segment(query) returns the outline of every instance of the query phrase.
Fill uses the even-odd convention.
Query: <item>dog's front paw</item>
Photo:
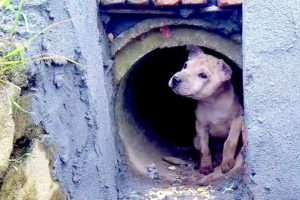
[[[199,173],[205,175],[207,175],[211,173],[212,171],[213,173],[213,169],[212,165],[204,165],[206,166],[201,166],[199,170]]]
[[[233,158],[224,158],[221,164],[221,169],[223,174],[227,173],[228,172],[234,167],[235,163],[235,159]]]

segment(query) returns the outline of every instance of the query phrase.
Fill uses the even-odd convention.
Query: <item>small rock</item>
[[[186,166],[189,168],[193,168],[193,164],[190,163]]]
[[[181,159],[174,157],[170,156],[166,156],[162,158],[162,160],[170,164],[175,165],[184,165],[187,163]]]
[[[155,163],[150,163],[152,164],[148,165],[148,169],[151,168],[155,168],[156,164],[155,166]]]
[[[148,177],[152,179],[153,180],[159,179],[159,175],[157,169],[154,167],[156,166],[155,163],[151,163],[151,164],[147,166],[148,173]]]
[[[156,172],[149,172],[148,175],[149,178],[153,180],[155,180],[159,178],[158,173]]]
[[[113,33],[109,33],[108,36],[109,42],[111,42],[112,43],[114,39],[114,37]]]
[[[60,88],[64,85],[64,74],[55,74],[54,77],[54,81],[53,79],[54,85],[57,86],[55,87],[59,89]]]
[[[167,168],[171,171],[175,171],[176,169],[176,167],[174,166],[170,166]]]
[[[182,180],[180,179],[174,179],[173,181],[172,179],[171,185],[176,186],[180,186],[182,184]]]

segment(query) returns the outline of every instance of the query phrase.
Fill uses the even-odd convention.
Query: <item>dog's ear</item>
[[[201,48],[197,47],[199,46],[192,45],[188,45],[186,48],[188,52],[189,51],[188,59],[190,59],[198,56],[205,53],[204,52]]]
[[[232,76],[232,70],[229,65],[224,62],[224,60],[220,59],[219,58],[217,69],[218,67],[218,70],[220,77],[221,80],[224,81],[230,80]]]

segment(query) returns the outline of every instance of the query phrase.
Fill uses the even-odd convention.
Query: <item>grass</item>
[[[21,15],[21,13],[23,9],[24,4],[24,0],[21,0],[19,4],[19,6],[17,12],[16,12],[14,21],[11,28],[9,32],[9,35],[10,37],[14,35],[15,31]]]
[[[74,19],[67,19],[60,21],[56,22],[50,25],[38,33],[30,37],[26,42],[20,43],[14,42],[14,48],[3,55],[0,55],[0,74],[4,72],[11,71],[21,66],[24,66],[25,62],[31,60],[42,60],[59,59],[63,59],[73,64],[80,65],[79,63],[65,56],[51,53],[26,58],[24,55],[26,48],[36,39],[49,30],[56,27],[61,25],[72,21]],[[15,12],[9,0],[0,0],[0,9],[6,9],[16,13],[14,13],[14,20],[11,27],[7,38],[12,38],[15,33],[17,25],[22,15],[25,21],[26,29],[28,29],[28,21],[26,15],[22,13],[24,5],[24,0],[21,0],[18,7],[18,10]],[[8,39],[3,38],[7,41]]]
[[[71,59],[66,57],[66,56],[54,54],[53,53],[43,54],[42,55],[25,58],[24,53],[27,47],[37,38],[52,28],[56,27],[64,23],[66,23],[72,21],[72,19],[66,19],[68,20],[63,20],[55,23],[47,27],[40,32],[32,36],[26,41],[22,43],[15,44],[15,48],[11,51],[10,51],[1,57],[0,58],[0,73],[2,72],[11,71],[19,67],[24,65],[26,61],[31,60],[41,60],[60,59],[64,59],[69,62],[78,65],[82,65],[77,62]]]
[[[14,10],[11,4],[10,0],[3,0],[1,1],[0,2],[0,9],[4,7],[4,9],[9,9],[10,11],[14,11]]]
[[[12,45],[12,49],[2,53],[0,48],[0,84],[12,84],[16,87],[19,87],[11,83],[4,79],[6,73],[10,73],[19,68],[24,66],[27,62],[32,61],[39,61],[59,59],[65,60],[67,62],[77,65],[82,66],[81,64],[65,56],[52,53],[43,54],[30,57],[25,57],[25,52],[29,45],[35,40],[43,34],[49,30],[56,27],[61,25],[72,21],[74,19],[68,19],[56,22],[48,26],[38,33],[32,36],[24,42],[18,43],[13,37],[16,32],[17,27],[21,16],[23,17],[26,26],[26,30],[28,30],[28,21],[26,15],[22,13],[24,5],[24,0],[20,0],[17,11],[15,11],[10,1],[11,0],[0,0],[0,12],[7,10],[13,13],[14,15],[12,24],[9,30],[7,35],[2,40],[8,43],[7,49],[9,49]],[[22,111],[28,112],[22,108],[15,100],[12,100],[12,105],[16,108]],[[1,37],[0,41],[1,42]]]
[[[5,42],[5,46],[3,46],[7,48],[0,51],[2,51],[0,57],[0,75],[4,76],[3,75],[4,72],[13,70],[20,66],[24,64],[25,60],[24,55],[25,48],[23,44],[18,44],[15,42],[10,42],[13,41],[12,37],[15,33],[23,8],[24,4],[24,0],[21,0],[19,4],[18,9],[15,13],[15,11],[10,1],[11,0],[0,0],[0,11],[7,10],[8,10],[13,13],[14,13],[13,21],[9,31],[8,35],[3,37],[1,42]],[[13,50],[6,50],[12,48],[9,46],[13,46]],[[2,82],[3,84],[3,79]]]
[[[7,29],[7,33],[4,33],[4,36],[0,37],[0,85],[8,85],[17,88],[17,90],[22,90],[19,86],[13,83],[13,78],[8,78],[9,75],[16,70],[25,66],[28,62],[33,61],[38,61],[53,60],[57,59],[64,60],[68,63],[70,63],[81,66],[81,64],[63,55],[58,55],[53,53],[49,53],[38,55],[32,56],[30,57],[26,56],[26,50],[32,43],[35,40],[49,30],[62,25],[66,23],[70,22],[74,19],[68,19],[56,22],[48,26],[41,31],[35,34],[30,37],[25,41],[21,42],[15,39],[15,35],[17,31],[20,20],[23,19],[25,23],[25,27],[28,33],[29,31],[29,23],[26,15],[23,11],[24,5],[25,0],[20,0],[16,11],[13,6],[9,0],[0,0],[0,15],[14,16],[8,21],[11,21],[11,25]],[[17,156],[10,159],[10,166],[14,168],[18,173],[18,165],[25,161],[30,154],[30,152],[23,152],[22,155]],[[18,103],[19,98],[15,97],[10,99],[10,107],[16,111],[20,111],[26,115],[31,112],[29,112]],[[3,182],[0,178],[0,189]],[[23,126],[21,124],[17,124],[18,121],[15,121],[17,125]],[[22,123],[26,123],[24,119],[22,119]],[[22,117],[22,114],[18,114],[19,117]],[[2,30],[2,25],[0,25]]]

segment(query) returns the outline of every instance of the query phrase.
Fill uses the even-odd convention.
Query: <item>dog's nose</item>
[[[182,82],[183,81],[179,78],[175,76],[172,78],[172,86],[174,87],[178,85],[178,84]]]

